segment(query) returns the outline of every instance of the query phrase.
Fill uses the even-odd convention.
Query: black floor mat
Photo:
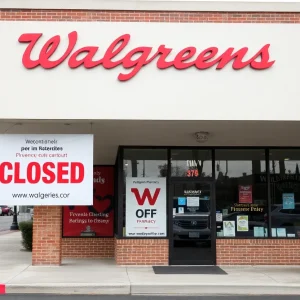
[[[153,270],[155,274],[199,274],[224,275],[228,275],[225,271],[220,268],[216,266],[153,266]]]

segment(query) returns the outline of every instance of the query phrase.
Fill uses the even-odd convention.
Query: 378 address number
[[[187,177],[198,177],[199,175],[199,171],[197,170],[191,169],[193,170],[188,170],[186,174]]]

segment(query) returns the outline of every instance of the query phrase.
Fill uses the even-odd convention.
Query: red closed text
[[[50,184],[54,183],[61,184],[77,184],[81,183],[84,179],[85,174],[84,165],[78,162],[56,162],[58,163],[48,162],[43,163],[35,162],[31,162],[26,165],[19,162],[12,163],[10,162],[2,162],[0,165],[0,184],[8,184],[12,183],[19,184],[36,184],[41,183]]]

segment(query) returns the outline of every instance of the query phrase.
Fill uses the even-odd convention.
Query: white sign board
[[[167,235],[166,228],[166,178],[131,178],[126,178],[126,237],[164,237]]]
[[[0,135],[0,202],[6,205],[92,205],[93,201],[93,135]]]
[[[2,47],[0,49],[1,104],[5,109],[0,110],[0,119],[72,119],[173,120],[299,120],[299,97],[300,41],[297,37],[300,33],[300,24],[173,23],[133,22],[55,22],[1,21],[0,27]],[[51,41],[53,46],[49,51],[48,46]]]

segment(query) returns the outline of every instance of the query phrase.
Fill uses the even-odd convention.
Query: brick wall
[[[65,258],[114,258],[114,247],[115,243],[114,238],[62,238],[62,257]]]
[[[169,265],[168,257],[169,259],[169,241],[164,239],[115,239],[115,260],[118,265]]]
[[[300,23],[300,13],[265,13],[255,12],[251,13],[237,12],[167,12],[133,11],[96,11],[64,10],[20,10],[2,9],[0,12],[0,20],[17,21],[78,21],[87,22],[91,21],[118,22],[185,22],[196,23],[200,22],[223,23]]]
[[[217,239],[217,264],[220,265],[300,265],[300,239],[250,239]]]
[[[36,206],[34,209],[33,236],[32,265],[61,265],[61,248],[62,216],[62,207],[58,206]]]

